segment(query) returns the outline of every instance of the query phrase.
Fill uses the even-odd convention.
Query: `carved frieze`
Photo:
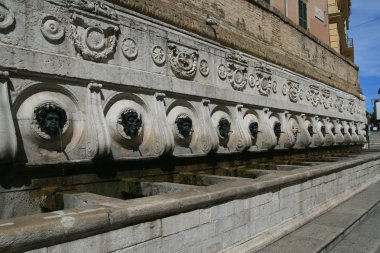
[[[256,73],[256,82],[258,89],[259,93],[264,96],[269,96],[272,88],[272,74],[271,69],[266,66],[266,65],[261,64],[255,67]],[[276,89],[277,87],[274,89],[277,91]]]
[[[297,82],[291,81],[286,82],[288,83],[284,83],[283,87],[282,92],[285,97],[287,94],[291,102],[297,102],[300,100],[302,100],[303,92],[303,91],[300,87],[299,83]]]
[[[319,104],[320,104],[320,91],[318,86],[314,85],[310,85],[309,90],[307,93],[306,97],[309,102],[315,107]]]
[[[188,50],[184,49],[180,49],[177,45],[171,44],[168,45],[170,51],[169,56],[169,61],[171,68],[173,72],[178,78],[187,79],[191,79],[195,76],[197,69],[198,53],[194,51],[190,53]]]
[[[133,39],[129,38],[125,38],[122,43],[121,47],[123,55],[127,58],[127,59],[132,60],[136,58],[138,54],[138,48],[136,43]]]
[[[105,4],[104,4],[102,0],[68,0],[68,7],[72,9],[78,9],[82,10],[114,20],[118,20],[118,18],[116,12],[112,8]]]
[[[53,43],[58,42],[62,40],[65,34],[65,31],[60,22],[56,17],[49,15],[42,19],[40,30],[45,39]]]
[[[160,46],[156,45],[152,47],[151,52],[152,59],[155,64],[160,66],[164,64],[166,60],[166,57],[164,49]]]
[[[14,24],[15,20],[14,14],[13,14],[12,10],[11,10],[4,5],[5,4],[0,3],[0,31],[9,28]]]
[[[200,64],[199,69],[200,73],[204,76],[206,76],[204,77],[208,76],[209,72],[209,65],[207,61],[203,59],[202,61],[201,59],[199,66]]]

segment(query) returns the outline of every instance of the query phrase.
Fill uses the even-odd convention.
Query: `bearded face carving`
[[[274,123],[273,130],[276,137],[277,138],[277,142],[279,141],[281,134],[281,123],[277,121],[277,122]]]
[[[223,138],[227,138],[229,136],[230,130],[230,126],[231,124],[227,119],[223,118],[219,120],[218,128],[220,136]]]
[[[52,137],[54,137],[62,135],[62,130],[65,125],[67,121],[67,116],[65,110],[55,104],[51,103],[47,103],[37,107],[34,111],[36,120],[40,131]]]
[[[119,119],[118,123],[122,125],[125,134],[130,137],[135,137],[137,136],[142,125],[142,122],[141,115],[139,116],[137,112],[133,110],[125,110],[121,115]]]
[[[175,121],[179,134],[186,138],[190,136],[193,130],[192,129],[192,120],[188,115],[182,114],[184,115],[179,115]]]
[[[321,132],[323,136],[324,138],[326,134],[326,127],[325,126],[321,126]]]
[[[258,128],[258,123],[256,122],[252,122],[249,124],[249,128],[251,135],[251,136],[256,137],[259,130],[258,131],[259,126]]]
[[[308,130],[309,135],[312,137],[314,133],[313,126],[309,125],[311,126],[308,126],[307,130]]]

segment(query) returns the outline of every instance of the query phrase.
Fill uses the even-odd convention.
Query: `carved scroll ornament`
[[[10,27],[14,24],[15,20],[15,18],[13,12],[3,4],[1,2],[0,5],[0,31],[4,29],[6,29]]]

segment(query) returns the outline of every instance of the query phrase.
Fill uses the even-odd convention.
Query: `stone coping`
[[[0,252],[19,252],[53,245],[82,238],[150,220],[157,219],[183,212],[206,207],[231,200],[253,196],[273,190],[278,191],[281,187],[297,184],[315,178],[341,171],[347,168],[380,159],[380,153],[369,153],[337,162],[313,166],[307,169],[302,168],[285,173],[280,173],[279,176],[259,178],[255,179],[239,178],[214,185],[180,192],[175,192],[154,196],[128,200],[121,200],[89,193],[75,194],[79,197],[85,198],[87,203],[85,207],[66,209],[52,212],[2,220],[0,222]]]

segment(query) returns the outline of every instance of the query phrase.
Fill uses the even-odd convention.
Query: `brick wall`
[[[327,45],[308,32],[299,27],[274,9],[270,9],[259,0],[213,0],[209,1],[201,0],[121,0],[107,0],[116,4],[160,20],[216,41],[224,45],[250,54],[290,69],[296,72],[358,96],[359,92],[358,75],[358,67],[346,58],[336,53]],[[205,24],[205,18],[208,13],[219,23],[215,26],[216,36],[212,29]]]

